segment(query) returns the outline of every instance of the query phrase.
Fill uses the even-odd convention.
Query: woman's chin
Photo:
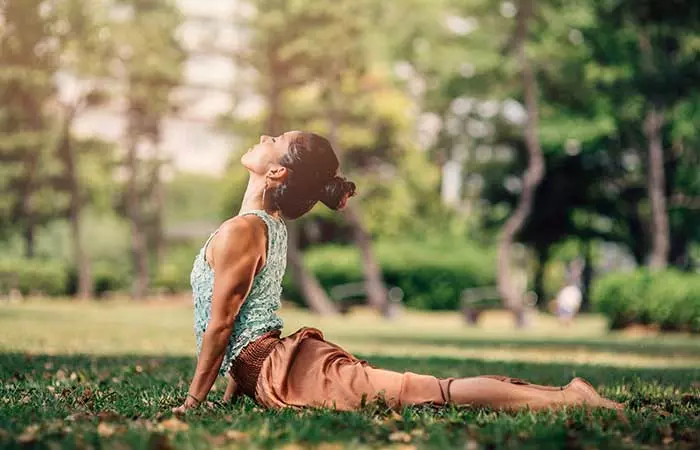
[[[249,151],[247,151],[241,156],[240,160],[241,164],[249,170],[250,170],[250,162],[248,157],[249,155]]]

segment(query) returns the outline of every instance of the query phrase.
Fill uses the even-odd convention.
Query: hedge
[[[400,287],[404,293],[404,305],[418,309],[441,310],[456,310],[459,306],[461,291],[466,288],[495,284],[494,253],[469,242],[449,242],[425,243],[407,242],[381,242],[374,247],[387,284]],[[40,292],[46,295],[59,296],[75,294],[77,287],[77,275],[75,269],[58,261],[24,260],[0,260],[0,293],[16,286],[24,294]],[[324,288],[329,291],[336,285],[363,281],[363,276],[359,252],[355,247],[330,245],[324,245],[305,251],[305,261],[307,266],[318,278]],[[190,273],[197,250],[191,246],[183,246],[171,249],[157,273],[153,274],[152,287],[170,292],[187,292],[190,288]],[[105,262],[95,262],[92,271],[97,296],[109,291],[129,290],[131,278],[128,266]],[[302,304],[298,290],[287,276],[284,281],[284,298]]]
[[[410,242],[379,242],[374,248],[382,269],[385,281],[388,285],[400,287],[404,293],[404,304],[413,308],[431,310],[455,310],[459,308],[461,291],[466,288],[491,285],[495,282],[495,265],[493,252],[479,247],[469,242],[420,243]],[[318,278],[323,287],[328,290],[337,285],[362,281],[363,277],[359,251],[353,247],[327,245],[308,250],[305,255],[305,261],[308,267]],[[299,291],[287,276],[284,285],[284,297],[301,304]]]
[[[185,292],[191,290],[190,280],[190,276],[195,258],[200,250],[201,242],[196,245],[182,244],[171,246],[168,250],[166,255],[154,276],[152,283],[153,287],[170,293]]]
[[[0,292],[7,293],[13,289],[17,289],[24,295],[39,293],[51,296],[58,296],[66,294],[69,280],[68,273],[64,265],[57,261],[49,261],[37,259],[7,259],[5,260],[0,260]]]
[[[608,317],[612,329],[619,329],[633,324],[654,325],[658,326],[663,330],[700,332],[700,279],[699,275],[671,270],[656,272],[641,269],[636,271],[609,275],[597,281],[592,292],[591,300],[594,307]]]

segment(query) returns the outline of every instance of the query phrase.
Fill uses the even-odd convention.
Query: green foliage
[[[52,185],[52,178],[60,169],[47,148],[53,141],[53,132],[50,117],[46,112],[46,104],[51,99],[54,87],[52,77],[57,68],[57,54],[50,41],[58,20],[53,14],[43,15],[39,13],[40,0],[4,2],[1,6],[2,24],[0,28],[0,137],[0,190],[2,197],[0,204],[0,232],[16,229],[30,230],[34,226],[44,223],[65,208],[66,199],[55,192]]]
[[[276,0],[255,0],[250,3],[266,14],[258,14],[243,21],[251,39],[241,59],[255,69],[259,75],[249,86],[265,101],[259,117],[241,117],[236,110],[228,126],[247,142],[255,142],[259,133],[278,133],[287,129],[304,129],[327,136],[333,143],[340,157],[343,174],[357,183],[359,195],[352,204],[361,215],[363,224],[374,236],[391,237],[423,231],[441,209],[436,199],[439,188],[439,170],[419,149],[415,141],[415,122],[418,111],[414,96],[394,82],[387,59],[397,43],[387,25],[398,32],[407,30],[401,26],[405,4],[398,9],[372,0],[345,0],[329,3],[301,0],[291,2]],[[238,163],[239,154],[233,154],[231,162],[227,205],[237,203],[242,197],[247,176]],[[327,226],[337,226],[337,220],[319,208],[312,213],[312,219]],[[438,12],[437,7],[429,8],[423,0],[411,1],[422,11]],[[318,42],[333,42],[333,46],[322,46]],[[424,24],[424,16],[420,16],[419,24]]]
[[[127,290],[132,277],[129,261],[129,230],[127,225],[119,216],[99,212],[94,210],[85,210],[83,238],[92,264],[92,276],[96,296],[110,292]],[[77,275],[72,256],[69,225],[66,220],[55,220],[37,231],[36,242],[37,263],[63,268],[59,278],[67,277],[63,289],[44,292],[50,295],[72,295],[76,293]],[[13,236],[0,249],[6,259],[20,261],[23,254],[19,236]]]
[[[127,265],[110,263],[105,261],[99,261],[91,265],[92,285],[92,291],[95,297],[99,298],[109,294],[128,291],[131,280],[131,275]],[[66,291],[61,293],[60,295],[74,296],[79,291],[77,267],[71,266],[68,269],[68,282],[66,287]]]
[[[128,290],[131,279],[131,275],[128,266],[97,262],[92,267],[92,275],[95,295],[99,296],[105,294]]]
[[[633,324],[656,325],[665,330],[679,330],[700,332],[700,282],[697,275],[670,270],[661,272],[653,272],[646,270],[640,270],[628,273],[616,273],[597,281],[592,294],[592,302],[598,310],[607,316],[613,329],[620,328]]]
[[[6,293],[13,289],[18,289],[23,295],[34,294],[40,294],[52,296],[60,296],[66,294],[68,287],[68,274],[64,265],[56,261],[48,261],[36,259],[0,259],[0,292]]]
[[[493,262],[494,258],[492,250],[483,248],[470,242],[429,242],[417,244],[413,242],[381,241],[375,247],[377,256],[381,266],[384,279],[387,284],[401,288],[404,293],[404,304],[409,307],[430,310],[458,310],[462,289],[494,284]],[[307,266],[318,278],[321,284],[327,289],[346,283],[360,282],[363,278],[359,252],[356,248],[327,245],[314,248],[306,252],[305,259]],[[284,287],[284,297],[300,303],[299,294],[287,277]]]
[[[199,249],[199,245],[192,245],[181,244],[177,245],[171,245],[163,261],[159,266],[152,285],[157,289],[161,289],[170,293],[188,292],[191,288],[190,281],[190,275],[195,257],[198,253]]]
[[[242,203],[247,186],[249,174],[247,170],[239,161],[240,155],[236,154],[230,161],[230,166],[224,178],[221,199],[217,205],[220,217],[229,217],[237,212],[237,208],[239,208]]]
[[[223,179],[202,174],[193,174],[179,172],[172,179],[164,183],[165,195],[164,216],[166,224],[173,224],[196,221],[218,221],[222,216],[222,209],[219,204],[223,202],[224,195],[222,192],[231,182],[228,177]]]
[[[506,187],[507,180],[520,176],[523,166],[522,124],[505,116],[506,107],[523,103],[520,76],[512,55],[518,1],[462,0],[427,0],[382,1],[249,0],[257,14],[244,14],[245,8],[235,9],[243,43],[233,54],[237,65],[233,112],[224,116],[244,149],[260,134],[300,127],[332,137],[341,154],[344,173],[358,183],[359,195],[352,202],[372,237],[395,241],[448,228],[453,234],[491,237],[470,227],[486,218],[497,224],[509,214],[520,192]],[[164,227],[193,236],[192,228],[234,214],[246,187],[247,175],[235,153],[225,180],[179,174],[159,190],[161,169],[170,163],[162,152],[162,119],[180,112],[173,89],[184,82],[183,65],[187,56],[178,38],[190,34],[175,0],[62,0],[0,0],[0,237],[14,258],[33,246],[35,256],[72,267],[74,250],[64,217],[72,204],[88,210],[83,241],[98,285],[120,290],[132,276],[130,234],[125,221],[108,214],[112,210],[124,211],[113,168],[139,168],[132,182],[140,217],[139,232],[147,228],[149,251],[154,252]],[[536,72],[540,104],[540,137],[547,160],[547,176],[537,193],[533,215],[518,240],[541,250],[566,239],[615,241],[624,245],[642,265],[649,250],[650,215],[646,189],[646,139],[642,130],[644,116],[652,104],[664,113],[663,140],[671,237],[671,262],[689,268],[698,257],[689,250],[699,241],[700,149],[698,80],[700,47],[697,1],[681,0],[665,6],[663,2],[619,0],[571,2],[538,0],[526,50]],[[128,111],[125,145],[133,150],[148,143],[129,165],[112,146],[98,140],[66,136],[79,187],[67,188],[68,152],[61,156],[61,124],[71,107],[78,113],[105,100]],[[432,290],[440,300],[427,299],[428,276],[418,279],[386,255],[388,281],[406,286],[414,306],[447,308],[462,282],[454,269],[419,263],[438,280]],[[439,199],[440,166],[447,158],[464,162],[465,208],[470,214],[445,210]],[[187,289],[192,252],[174,249],[156,275],[154,286],[172,290]],[[319,207],[305,220],[314,221],[322,242],[347,242],[349,233],[342,217]],[[422,118],[438,117],[438,136],[429,152],[424,152]],[[347,275],[327,273],[325,285],[362,277],[355,252]],[[207,52],[228,39],[225,26],[202,38]],[[244,116],[248,101],[263,98],[263,108],[259,116]],[[56,94],[56,80],[70,81],[72,98]],[[104,215],[101,226],[93,227],[94,214]],[[458,279],[452,291],[440,286]],[[310,232],[301,241],[316,241]]]

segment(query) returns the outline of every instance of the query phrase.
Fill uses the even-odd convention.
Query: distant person
[[[574,284],[570,284],[561,289],[555,300],[555,310],[558,318],[563,324],[570,325],[580,309],[582,301],[582,293],[580,287]]]
[[[191,278],[194,296],[195,330],[198,358],[195,372],[183,405],[173,409],[177,414],[198,406],[205,400],[218,375],[229,376],[225,401],[242,392],[267,408],[300,407],[330,407],[342,410],[358,410],[365,402],[382,399],[393,408],[427,403],[483,406],[509,410],[554,408],[570,405],[585,405],[592,407],[621,408],[619,404],[601,397],[589,383],[577,377],[564,387],[539,386],[515,379],[497,376],[440,379],[433,376],[394,372],[375,368],[326,340],[319,329],[303,328],[281,339],[282,322],[276,312],[280,307],[281,285],[286,266],[287,232],[284,219],[295,219],[305,214],[319,201],[334,210],[342,209],[355,193],[355,184],[338,175],[339,162],[329,142],[316,134],[292,131],[276,137],[262,136],[260,142],[243,155],[241,161],[251,174],[239,215],[228,220],[209,238],[195,260]]]
[[[566,284],[559,292],[555,300],[555,312],[560,322],[566,325],[570,325],[580,309],[583,297],[581,287],[584,264],[580,258],[577,258],[566,265]]]

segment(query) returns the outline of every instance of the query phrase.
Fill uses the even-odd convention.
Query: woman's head
[[[355,184],[346,180],[338,175],[339,161],[327,139],[312,133],[296,131],[289,131],[277,137],[261,136],[260,143],[249,150],[241,159],[242,164],[248,169],[252,176],[265,177],[266,189],[266,203],[271,207],[277,209],[286,217],[292,219],[298,218],[307,212],[319,201],[334,210],[343,209],[349,197],[355,195]]]

